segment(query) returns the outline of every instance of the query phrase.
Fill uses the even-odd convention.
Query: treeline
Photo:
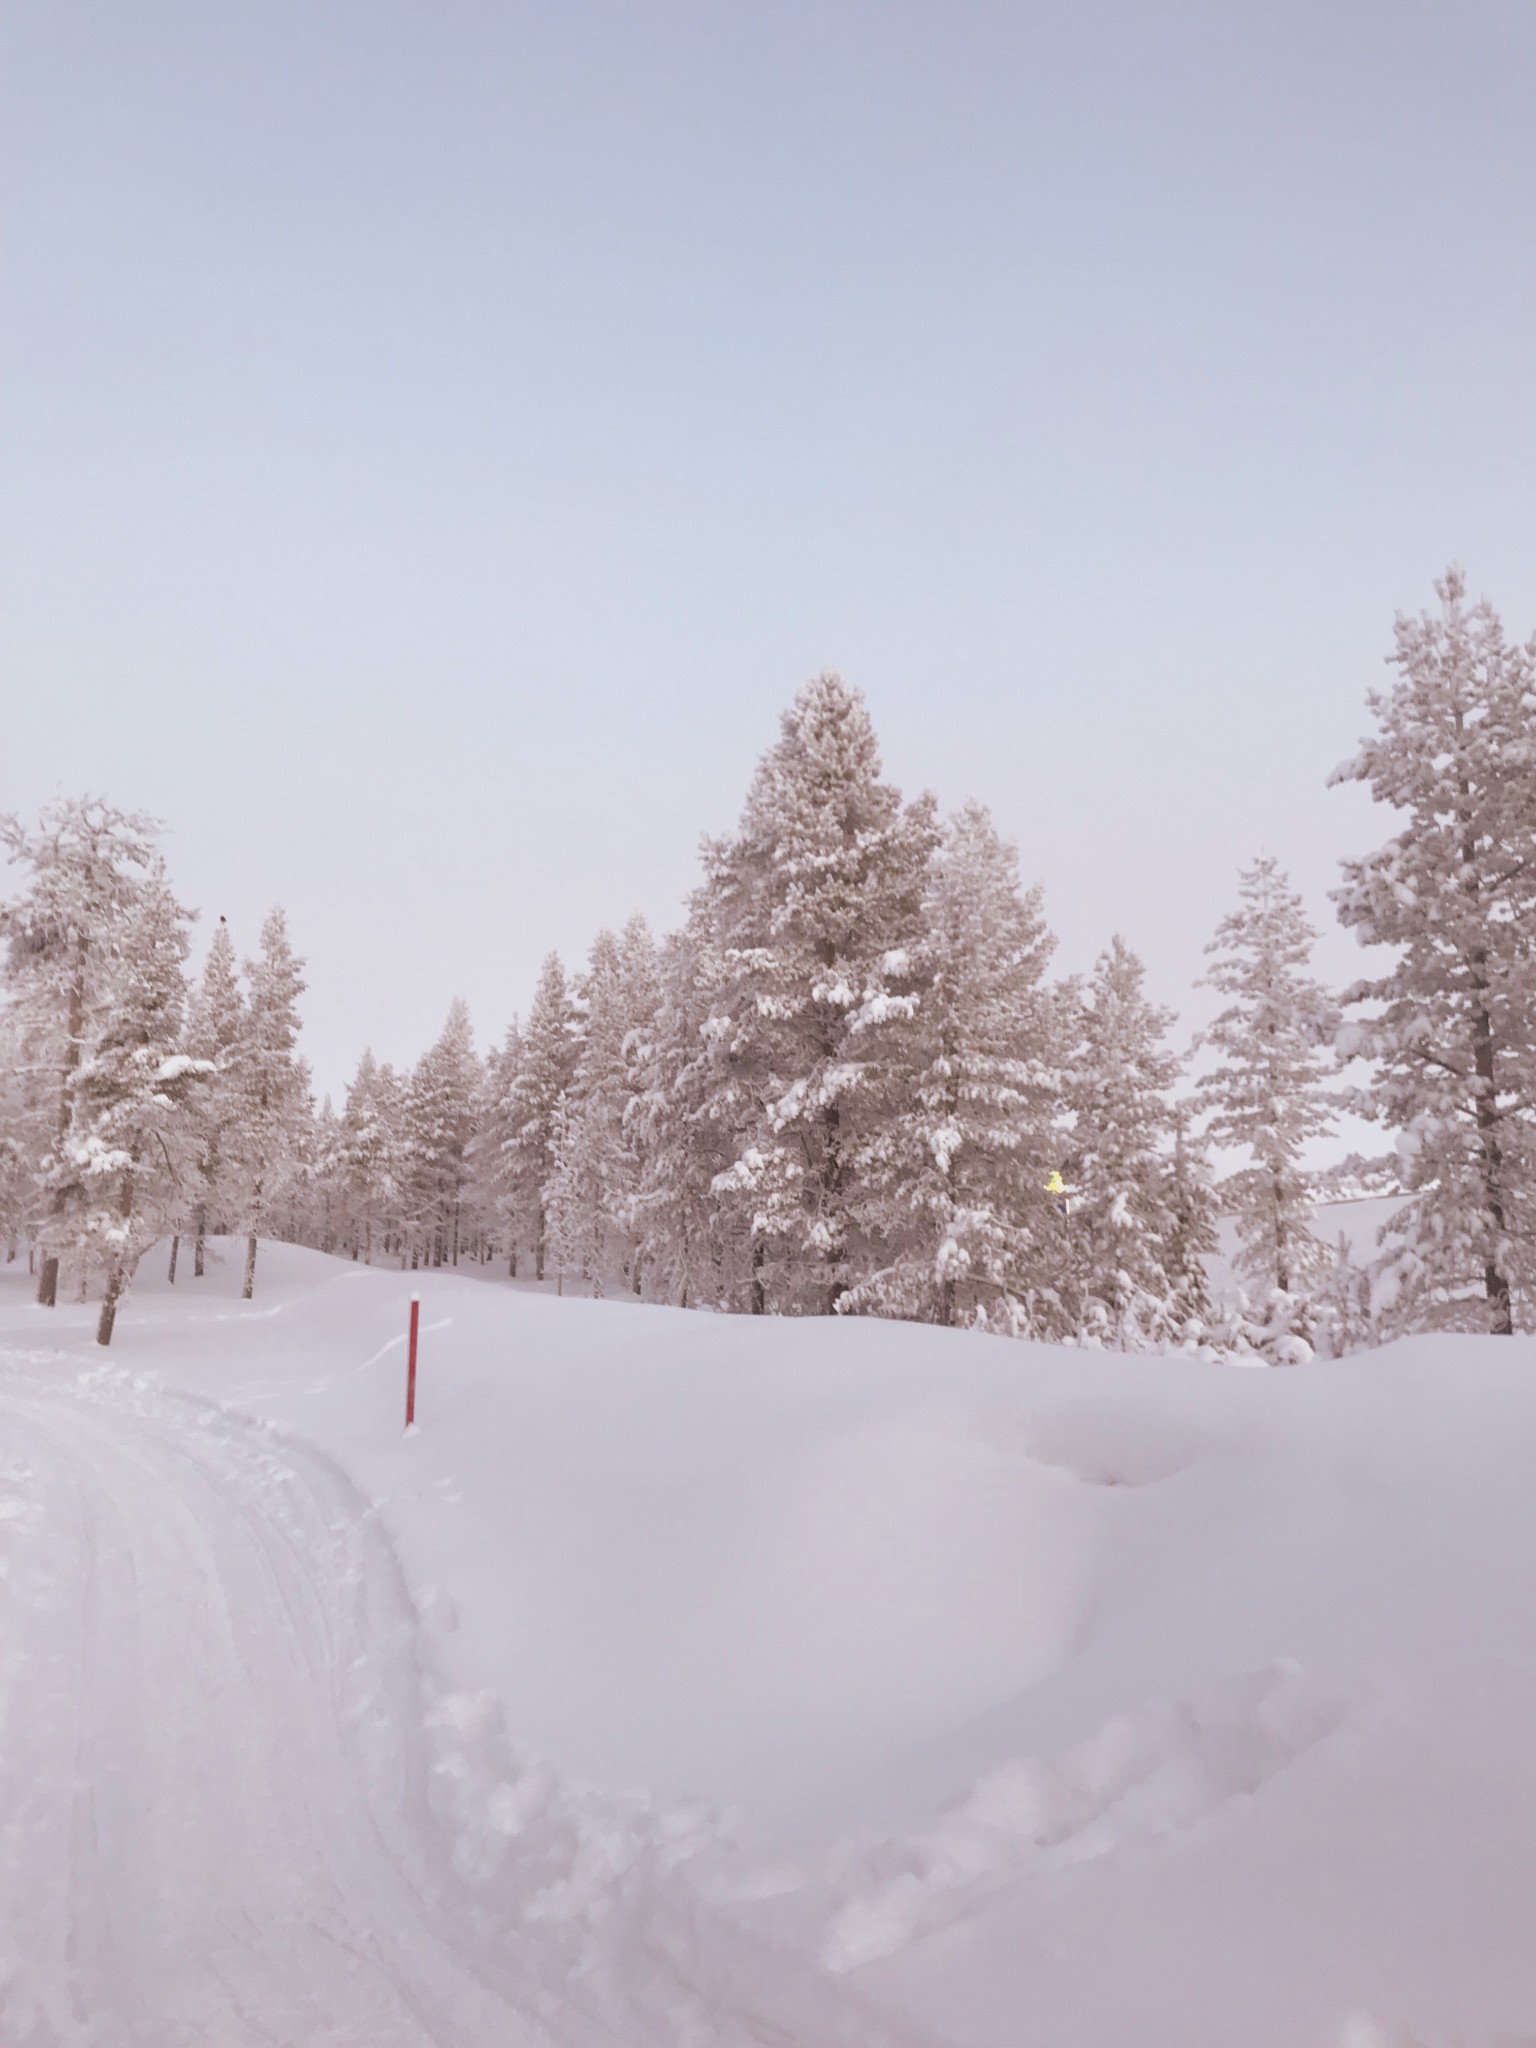
[[[36,828],[6,827],[26,885],[4,910],[7,1062],[0,1118],[0,1229],[37,1267],[40,1299],[99,1284],[102,1342],[139,1256],[166,1235],[200,1267],[206,1233],[244,1236],[248,1295],[263,1234],[411,1267],[498,1260],[513,1274],[698,1307],[779,1314],[869,1313],[1124,1348],[1190,1345],[1285,1362],[1418,1326],[1508,1331],[1531,1322],[1531,1149],[1536,1080],[1536,662],[1450,572],[1436,613],[1397,622],[1391,687],[1369,697],[1378,730],[1338,776],[1365,782],[1403,828],[1377,852],[1347,864],[1335,907],[1362,940],[1394,949],[1387,971],[1334,997],[1312,977],[1313,927],[1276,862],[1255,860],[1211,943],[1207,981],[1225,998],[1194,1079],[1132,951],[1116,937],[1087,977],[1056,977],[1039,891],[1021,886],[1015,852],[974,803],[943,819],[927,795],[908,802],[884,778],[864,701],[833,675],[802,688],[756,772],[736,832],[707,844],[683,927],[658,943],[641,919],[597,938],[579,974],[548,958],[526,1017],[482,1060],[463,1003],[409,1074],[363,1057],[342,1106],[314,1108],[297,1044],[302,972],[277,911],[242,974],[222,920],[195,989],[185,983],[190,917],[172,894],[149,821],[92,800],[55,805]],[[1402,1201],[1368,1267],[1318,1240],[1306,1157],[1345,1105],[1395,1132]],[[1245,1296],[1217,1308],[1206,1275],[1221,1213],[1234,1218]],[[1346,1090],[1341,1072],[1367,1061],[1370,1081]]]

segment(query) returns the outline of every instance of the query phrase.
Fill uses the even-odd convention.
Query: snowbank
[[[264,1246],[255,1302],[241,1305],[234,1250],[203,1282],[142,1279],[120,1321],[113,1360],[273,1422],[333,1454],[382,1511],[441,1656],[465,1698],[489,1693],[517,1744],[566,1778],[636,1796],[695,1850],[711,1808],[719,1842],[689,1866],[746,1931],[792,1948],[935,2040],[966,2048],[1328,2048],[1352,2040],[1488,2043],[1536,2033],[1536,1779],[1529,1732],[1536,1723],[1536,1354],[1527,1340],[1420,1339],[1338,1365],[1245,1375],[1187,1361],[1078,1354],[896,1324],[732,1319],[550,1297],[443,1275],[405,1276]],[[13,1270],[0,1295],[0,1341],[89,1353],[91,1310],[35,1311]],[[401,1435],[406,1305],[413,1284],[424,1296],[418,1431]]]

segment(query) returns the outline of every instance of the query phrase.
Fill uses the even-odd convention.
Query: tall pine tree
[[[232,1062],[238,1106],[237,1143],[231,1204],[247,1236],[242,1298],[252,1299],[259,1236],[270,1233],[286,1208],[301,1170],[311,1117],[307,1070],[298,1054],[298,998],[304,992],[303,962],[294,955],[283,910],[275,906],[263,923],[260,957],[245,964],[248,992],[242,1035]]]
[[[1174,1143],[1178,1120],[1171,1093],[1181,1064],[1165,1043],[1173,1014],[1149,1002],[1144,991],[1144,967],[1118,935],[1094,968],[1079,1013],[1077,1043],[1069,1071],[1067,1096],[1071,1113],[1069,1222],[1079,1330],[1083,1337],[1129,1350],[1184,1337],[1174,1306],[1178,1288],[1168,1255],[1179,1240],[1175,1207],[1177,1159]]]
[[[64,799],[46,808],[31,832],[12,817],[0,817],[0,840],[31,875],[25,894],[0,909],[13,1037],[23,1079],[18,1105],[23,1121],[13,1142],[27,1156],[41,1243],[38,1301],[47,1307],[56,1304],[61,1251],[68,1235],[67,1210],[78,1185],[73,1162],[65,1155],[76,1082],[84,1053],[110,1021],[117,970],[144,895],[160,886],[156,850],[157,820],[89,798]]]
[[[780,739],[761,761],[736,834],[705,846],[705,880],[694,905],[719,973],[706,1030],[716,1060],[712,1115],[734,1131],[735,1160],[716,1182],[717,1194],[749,1223],[752,1250],[749,1305],[834,1311],[844,1294],[881,1264],[880,1230],[893,1172],[892,1125],[908,1102],[915,1064],[925,872],[937,835],[931,798],[905,806],[898,791],[883,780],[874,731],[861,695],[830,674],[804,686],[783,719]]]
[[[1305,1297],[1328,1256],[1312,1232],[1312,1198],[1303,1154],[1334,1127],[1334,1100],[1325,1084],[1338,1018],[1336,1005],[1309,971],[1316,934],[1297,895],[1273,856],[1263,855],[1241,873],[1238,908],[1223,919],[1206,950],[1213,962],[1203,981],[1230,1001],[1200,1038],[1218,1057],[1194,1090],[1196,1109],[1207,1117],[1207,1134],[1218,1147],[1246,1153],[1248,1162],[1229,1175],[1220,1186],[1224,1205],[1237,1221],[1239,1271],[1265,1289],[1293,1298],[1302,1314],[1294,1326],[1306,1335]]]
[[[1397,1132],[1411,1195],[1385,1232],[1394,1324],[1464,1328],[1506,1335],[1530,1316],[1536,1248],[1536,1152],[1532,1126],[1536,1087],[1536,661],[1531,647],[1511,646],[1487,600],[1469,606],[1463,573],[1454,567],[1436,584],[1440,611],[1396,620],[1393,685],[1368,697],[1379,728],[1332,780],[1360,782],[1402,817],[1402,829],[1376,852],[1344,863],[1345,885],[1334,894],[1339,917],[1366,944],[1397,948],[1396,964],[1348,990],[1345,1001],[1364,1010],[1341,1044],[1376,1063],[1374,1084],[1358,1106]]]
[[[506,1195],[531,1240],[536,1279],[544,1279],[547,1244],[548,1195],[554,1170],[556,1137],[565,1096],[574,1075],[579,1046],[578,1014],[559,956],[553,952],[545,959],[521,1043],[521,1061],[509,1082],[502,1114],[505,1122],[504,1161]]]
[[[888,1262],[855,1291],[855,1306],[947,1324],[977,1324],[1013,1334],[1063,1334],[1065,1314],[1060,1289],[1065,1224],[1048,1186],[1061,1152],[1053,1122],[1058,1084],[1057,1009],[1042,983],[1053,942],[1045,927],[1038,890],[1021,893],[1015,849],[999,836],[985,807],[967,803],[946,825],[925,884],[913,1078],[906,1105],[893,1122],[887,1194],[879,1209]]]

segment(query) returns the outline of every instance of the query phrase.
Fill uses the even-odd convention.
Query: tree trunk
[[[205,1266],[206,1210],[205,1205],[200,1204],[197,1211],[195,1221],[194,1252],[194,1278],[204,1278]]]
[[[765,1256],[762,1240],[754,1239],[751,1255],[750,1314],[757,1315],[765,1313],[766,1301],[764,1285],[761,1276]]]
[[[105,1348],[110,1345],[114,1329],[117,1306],[122,1290],[120,1263],[115,1260],[110,1268],[106,1291],[99,1314],[96,1342]]]
[[[1472,1027],[1475,1082],[1474,1113],[1482,1148],[1485,1206],[1499,1239],[1506,1229],[1502,1195],[1502,1158],[1497,1129],[1498,1117],[1492,1025],[1487,1005],[1487,957],[1485,947],[1472,948],[1469,963],[1473,994]],[[1491,1335],[1513,1334],[1510,1282],[1492,1255],[1485,1260],[1484,1277]],[[1479,895],[1476,864],[1477,836],[1466,808],[1461,813],[1461,847],[1465,893],[1474,903]],[[1464,801],[1469,797],[1465,779],[1459,788]],[[1463,728],[1460,712],[1455,716],[1458,735]]]
[[[62,1153],[70,1122],[70,1080],[81,1061],[83,1046],[86,958],[89,940],[82,934],[76,939],[76,968],[69,995],[68,1034],[56,1121],[56,1154]],[[55,1307],[57,1302],[58,1255],[45,1255],[37,1299],[40,1306]],[[56,1192],[51,1205],[51,1220],[57,1221],[62,1213],[62,1195]]]
[[[179,1234],[172,1234],[168,1270],[168,1283],[174,1285],[176,1277],[177,1264],[179,1247]]]
[[[253,1297],[254,1278],[256,1265],[258,1239],[253,1231],[248,1235],[242,1294],[242,1299],[249,1300]]]
[[[1486,1210],[1500,1239],[1505,1233],[1505,1216],[1502,1195],[1502,1151],[1497,1131],[1498,1119],[1491,1023],[1485,1003],[1480,1000],[1474,1002],[1472,1025],[1476,1090],[1475,1115],[1481,1143]],[[1511,1284],[1492,1255],[1485,1263],[1484,1276],[1491,1335],[1513,1335]],[[1474,972],[1482,968],[1482,959],[1474,959]]]
[[[542,1203],[537,1210],[536,1219],[535,1258],[535,1279],[542,1282],[545,1276],[545,1219]]]
[[[137,1253],[131,1260],[124,1254],[113,1257],[109,1265],[106,1288],[98,1321],[96,1340],[99,1346],[109,1347],[113,1334],[118,1303],[137,1265]],[[130,1236],[129,1228],[134,1213],[135,1177],[131,1169],[124,1174],[119,1209],[125,1236]]]

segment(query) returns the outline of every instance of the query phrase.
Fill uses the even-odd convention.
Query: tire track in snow
[[[0,1364],[0,1433],[23,1507],[8,1523],[11,1573],[1,1583],[8,1679],[0,1708],[0,2039],[18,2048],[599,2048],[921,2048],[808,1965],[714,1918],[663,1859],[616,1838],[631,1818],[552,1791],[535,1830],[506,1830],[491,1882],[470,1882],[456,1825],[466,1802],[499,1789],[471,1753],[453,1750],[454,1714],[424,1714],[434,1690],[413,1608],[379,1517],[330,1461],[241,1419],[108,1370],[72,1377],[60,1363],[8,1355]],[[584,1904],[551,1912],[551,1860],[564,1856],[584,1874]]]

